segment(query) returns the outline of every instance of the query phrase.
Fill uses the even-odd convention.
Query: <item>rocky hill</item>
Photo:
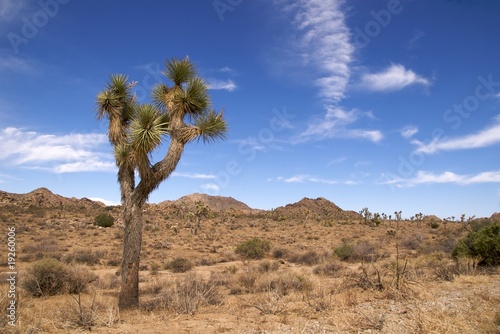
[[[298,202],[284,206],[276,208],[275,212],[280,215],[291,218],[305,218],[306,216],[309,218],[334,219],[361,219],[360,215],[356,212],[352,211],[345,211],[332,202],[324,198],[320,197],[315,199],[304,198]]]
[[[244,203],[237,200],[231,197],[217,196],[212,196],[205,194],[194,193],[190,195],[184,196],[176,200],[172,201],[167,200],[162,202],[157,205],[158,208],[165,208],[175,206],[180,208],[191,209],[195,208],[195,203],[199,201],[205,204],[212,212],[229,211],[237,211],[243,213],[252,213],[260,211],[260,210],[253,209]]]
[[[0,207],[14,207],[23,209],[27,209],[31,207],[57,209],[97,209],[105,206],[103,203],[90,200],[86,198],[79,199],[75,198],[69,198],[53,193],[46,188],[39,188],[26,194],[21,194],[9,193],[4,191],[0,191]]]

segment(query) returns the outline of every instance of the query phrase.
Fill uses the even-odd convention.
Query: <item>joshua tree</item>
[[[421,212],[416,214],[415,213],[415,217],[417,221],[417,226],[421,226],[420,225],[423,220],[423,216],[424,217],[422,213]]]
[[[201,228],[201,218],[207,216],[209,212],[209,208],[202,202],[200,201],[196,201],[195,204],[195,209],[193,213],[192,211],[192,215],[195,220],[195,221],[191,227],[191,231],[193,234],[197,234],[198,230],[202,229]]]
[[[395,218],[397,226],[398,230],[399,228],[399,223],[401,219],[401,217],[402,211],[395,211],[394,214],[395,214]]]
[[[118,171],[118,181],[120,186],[124,225],[123,255],[121,271],[121,289],[119,295],[119,308],[124,309],[137,306],[139,301],[139,265],[143,224],[142,213],[143,207],[151,192],[170,176],[178,164],[186,144],[195,140],[210,142],[225,138],[227,126],[222,113],[210,109],[210,100],[205,82],[197,76],[194,66],[187,57],[182,60],[173,59],[166,62],[165,77],[171,81],[170,87],[161,83],[156,85],[152,92],[153,104],[138,104],[132,90],[136,83],[130,82],[126,75],[112,75],[104,90],[97,95],[97,119],[105,118],[109,121],[108,138],[113,147]],[[162,159],[155,163],[151,161],[153,152],[165,141],[169,145]]]
[[[359,213],[362,217],[365,225],[369,222],[367,221],[370,220],[372,216],[372,214],[367,207],[366,207],[359,211]]]

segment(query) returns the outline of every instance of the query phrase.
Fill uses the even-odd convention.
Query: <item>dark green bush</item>
[[[255,237],[242,243],[237,246],[235,250],[236,253],[247,259],[259,259],[263,258],[265,254],[270,250],[270,245],[269,241],[260,239],[260,238]]]
[[[100,214],[94,218],[94,225],[102,227],[109,227],[113,226],[114,222],[114,217],[106,213],[102,213],[104,214]]]
[[[429,225],[432,229],[436,229],[439,228],[440,224],[437,222],[430,222]]]
[[[354,252],[354,247],[350,244],[347,242],[342,242],[344,243],[340,246],[336,247],[333,249],[334,253],[340,260],[344,261],[348,261],[352,256]]]
[[[500,224],[494,223],[483,227],[476,231],[470,232],[464,239],[460,240],[452,251],[452,255],[454,258],[465,257],[476,257],[480,259],[479,265],[500,265]]]

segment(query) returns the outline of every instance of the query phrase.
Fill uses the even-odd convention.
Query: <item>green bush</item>
[[[114,217],[106,213],[102,213],[104,214],[100,214],[94,218],[94,225],[102,227],[109,227],[113,226],[114,222]]]
[[[347,242],[343,242],[343,244],[333,249],[334,253],[340,260],[344,261],[348,261],[353,255],[354,251],[354,247],[350,244]]]
[[[240,244],[236,247],[235,252],[236,253],[247,259],[259,259],[263,258],[265,254],[270,250],[270,245],[269,241],[263,240],[259,238],[255,237],[251,239],[244,242]]]
[[[472,231],[463,239],[459,241],[453,250],[451,255],[455,258],[466,257],[476,257],[480,259],[479,265],[500,265],[500,224],[494,223],[483,227],[476,231]]]
[[[439,228],[440,224],[437,222],[430,222],[429,225],[432,229],[436,229]]]
[[[83,292],[86,288],[88,284],[96,278],[85,266],[76,265],[68,266],[62,262],[53,258],[45,258],[32,264],[27,270],[26,276],[22,282],[22,286],[27,292],[33,296],[38,297],[54,295],[65,293],[73,293],[77,294]]]

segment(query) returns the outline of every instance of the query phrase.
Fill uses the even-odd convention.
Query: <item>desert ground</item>
[[[235,199],[194,194],[178,200],[149,205],[145,208],[140,280],[140,308],[120,313],[117,306],[123,232],[119,207],[109,207],[86,199],[64,198],[44,188],[25,194],[0,193],[0,225],[2,235],[7,235],[9,228],[15,227],[16,251],[16,326],[8,325],[7,311],[9,286],[7,279],[7,241],[4,237],[0,290],[2,310],[0,325],[6,333],[379,333],[500,333],[500,273],[497,267],[477,266],[477,259],[453,259],[451,253],[457,242],[467,234],[474,224],[487,224],[499,219],[499,215],[471,220],[468,225],[455,221],[445,222],[430,214],[419,220],[397,221],[393,218],[366,221],[356,212],[343,210],[324,198],[308,199],[269,211],[253,210]],[[38,296],[31,292],[37,289],[31,278],[34,264],[53,259],[80,281],[82,288]],[[248,254],[242,244],[256,237],[266,245],[262,254]],[[104,213],[115,218],[113,226],[105,228],[94,225],[95,217]],[[196,204],[203,203],[204,212],[198,211]]]

